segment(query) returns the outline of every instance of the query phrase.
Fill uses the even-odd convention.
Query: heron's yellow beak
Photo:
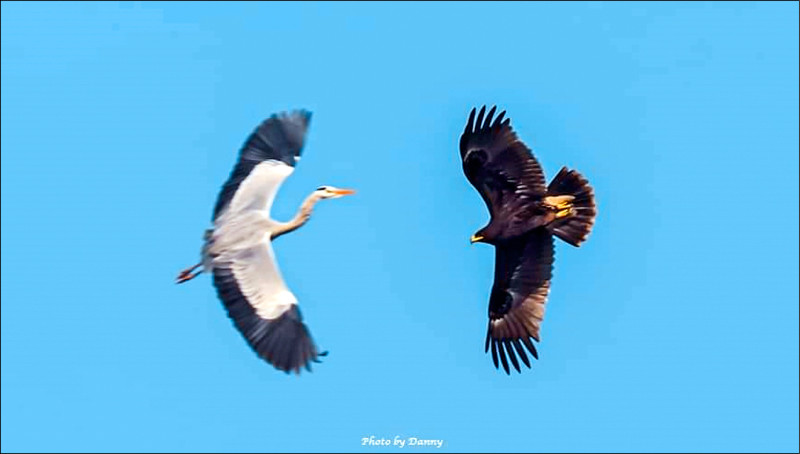
[[[475,234],[470,238],[470,242],[473,243],[478,242],[484,239],[484,237],[480,235]]]
[[[338,189],[330,191],[337,195],[341,195],[342,196],[355,194],[355,190],[349,189]]]

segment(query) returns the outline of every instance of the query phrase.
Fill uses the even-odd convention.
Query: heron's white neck
[[[294,231],[306,223],[310,218],[315,204],[324,197],[318,191],[314,191],[304,200],[295,216],[288,222],[280,224],[271,234],[271,240],[273,240],[279,236]]]

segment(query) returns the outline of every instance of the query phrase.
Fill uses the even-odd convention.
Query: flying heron
[[[538,341],[551,279],[554,256],[553,235],[576,247],[585,241],[594,223],[596,212],[593,190],[586,179],[576,171],[563,167],[548,186],[543,171],[529,148],[517,137],[503,111],[492,121],[497,106],[491,108],[484,118],[487,106],[483,106],[477,116],[473,107],[460,141],[460,152],[463,170],[468,180],[479,192],[490,212],[490,222],[472,236],[471,241],[492,244],[495,248],[495,270],[488,311],[489,319],[484,352],[491,348],[494,365],[499,370],[498,356],[506,373],[510,374],[508,362],[520,373],[517,355],[528,368],[532,367],[525,350],[538,360],[538,353],[531,339]]]
[[[316,203],[324,199],[333,199],[352,194],[353,190],[324,186],[319,187],[304,200],[294,218],[287,222],[280,222],[270,218],[270,209],[280,185],[293,171],[300,157],[311,114],[303,110],[289,113],[276,114],[262,122],[248,138],[239,152],[238,161],[220,192],[213,213],[213,227],[205,231],[201,262],[181,272],[176,283],[183,283],[206,271],[212,273],[214,286],[236,328],[240,331],[255,352],[274,367],[287,373],[293,370],[299,374],[301,365],[310,371],[310,363],[328,352],[319,352],[304,323],[295,297],[285,284],[276,262],[271,244],[277,237],[295,230],[307,222]]]

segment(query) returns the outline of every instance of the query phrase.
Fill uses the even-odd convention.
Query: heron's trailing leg
[[[193,271],[202,265],[202,262],[195,265],[180,272],[176,280],[176,283],[179,284],[190,280],[196,277],[204,271],[202,270],[193,273]]]

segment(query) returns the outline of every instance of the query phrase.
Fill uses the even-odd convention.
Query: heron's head
[[[355,193],[355,191],[350,189],[342,189],[331,186],[320,186],[315,192],[323,199],[332,199],[341,197],[347,195],[351,195]]]

